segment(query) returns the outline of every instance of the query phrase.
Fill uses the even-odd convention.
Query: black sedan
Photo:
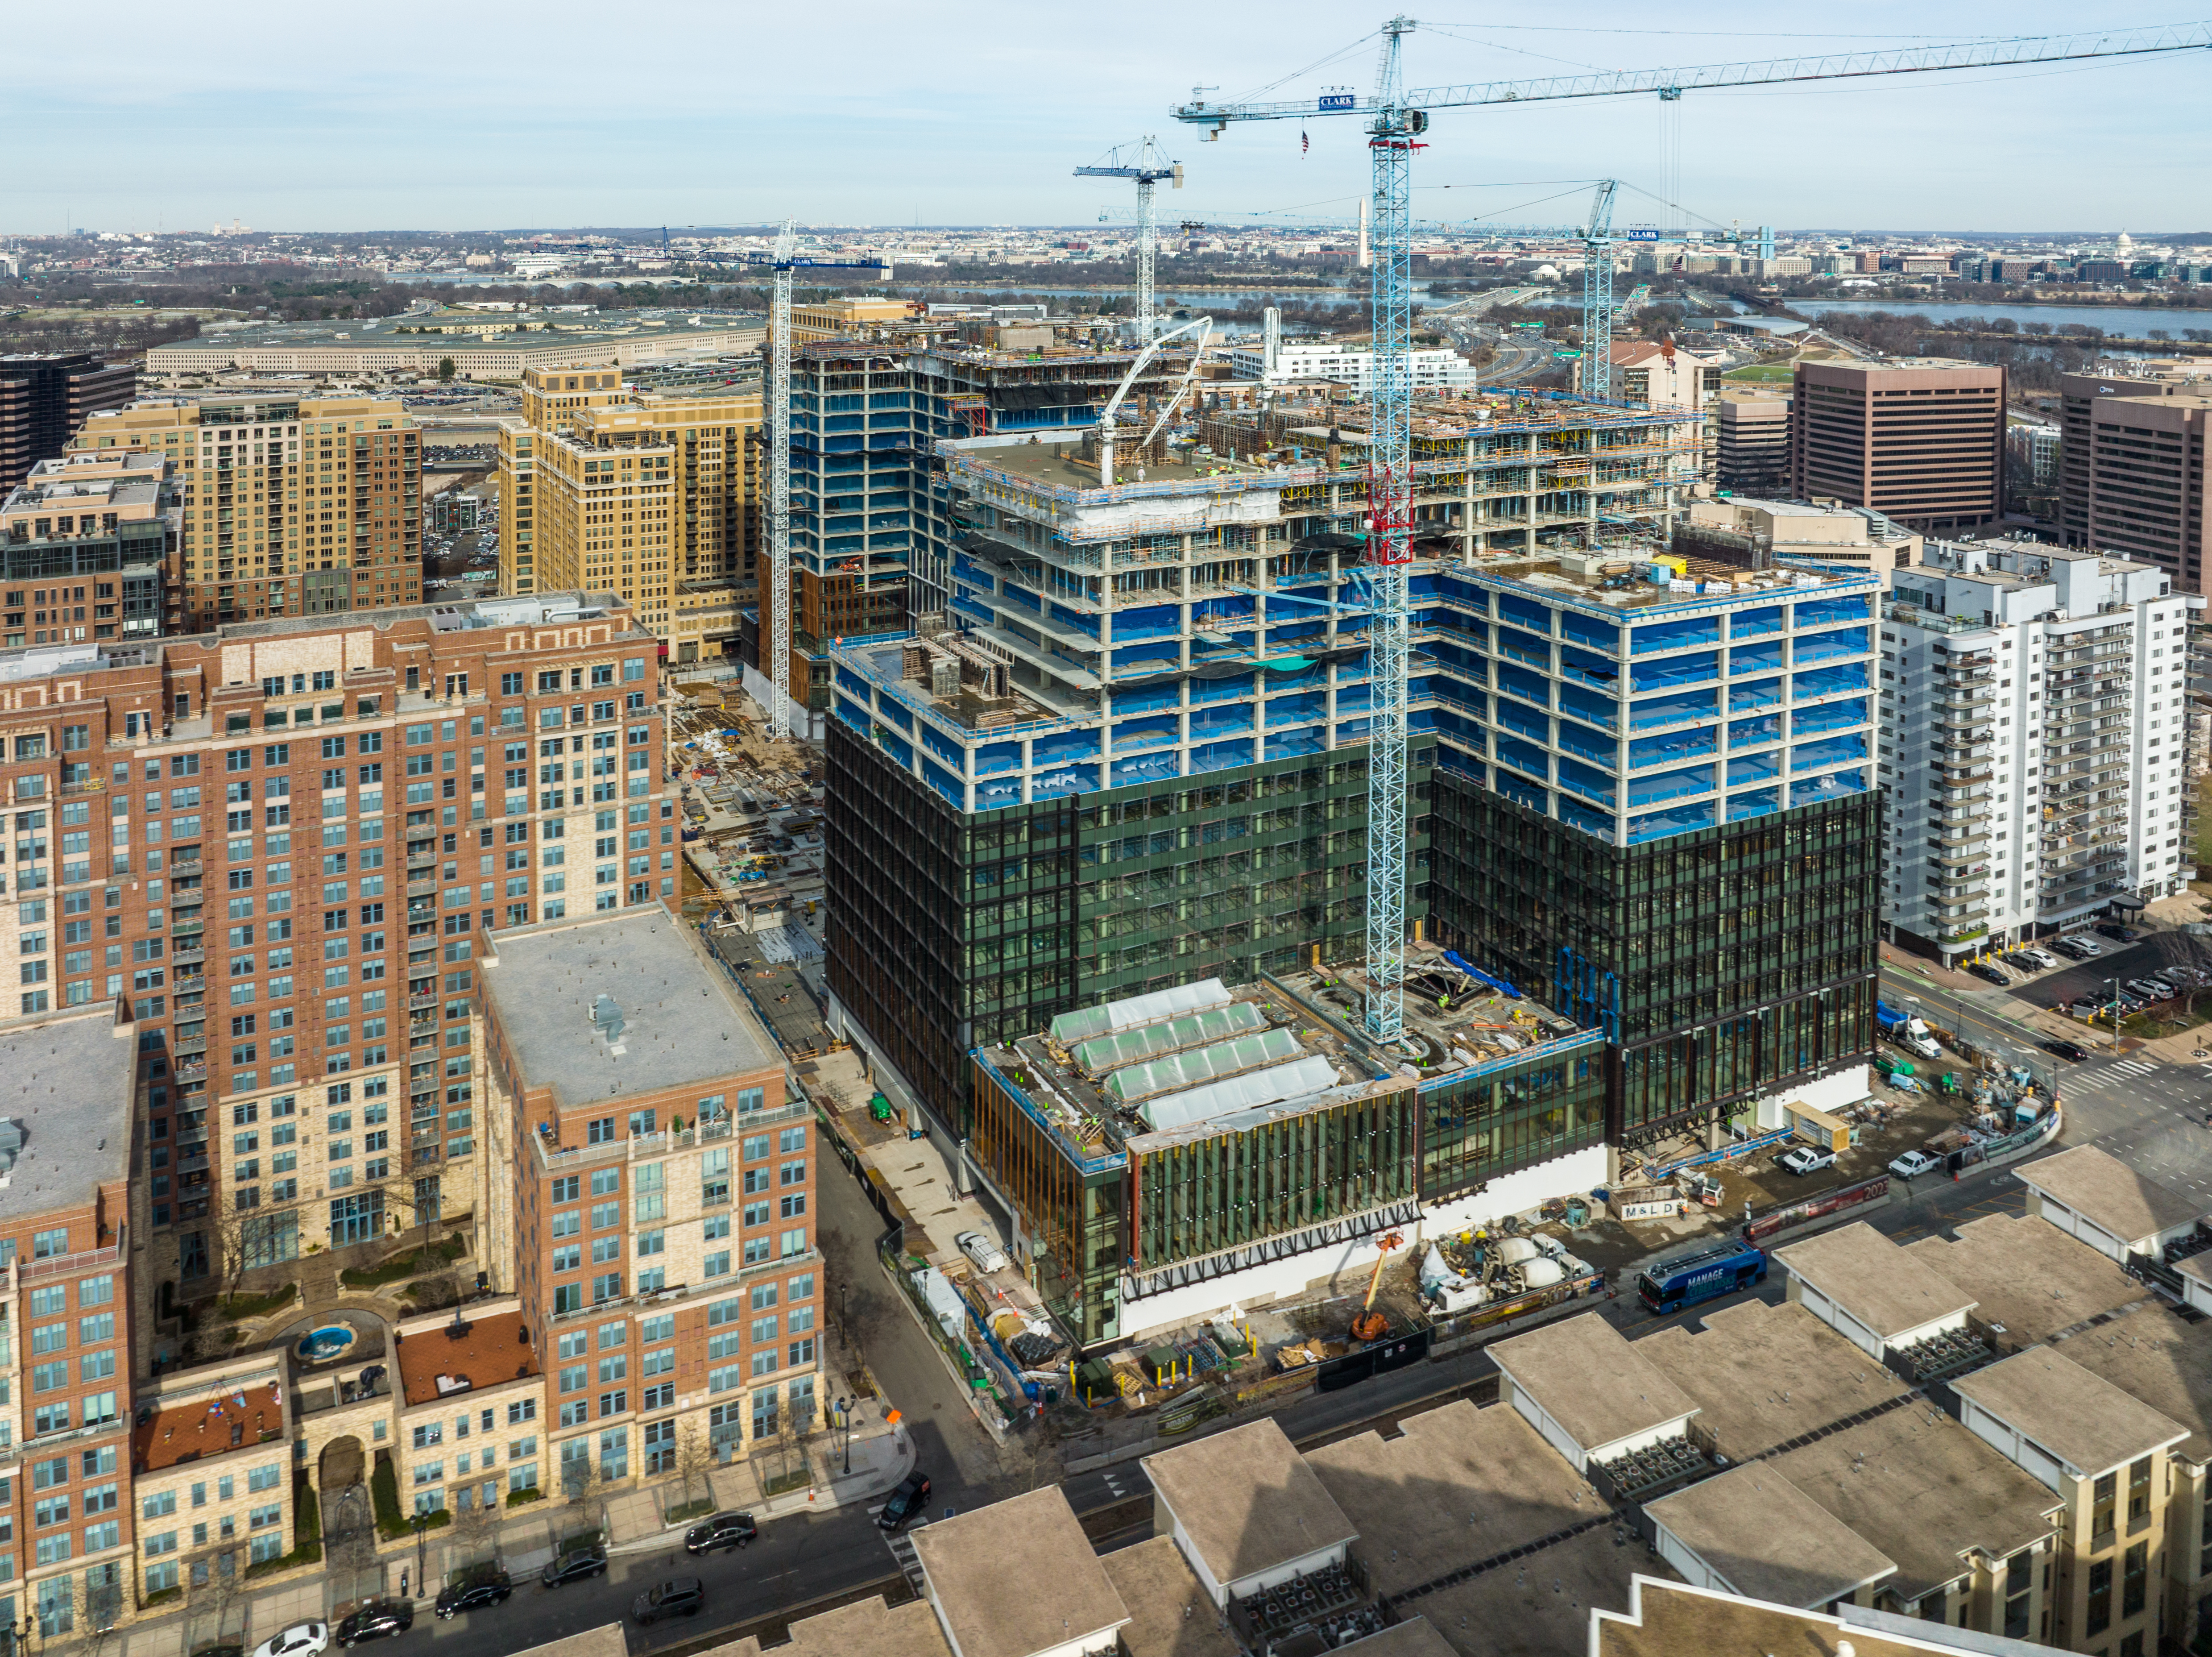
[[[665,1581],[635,1598],[630,1611],[634,1620],[642,1624],[653,1623],[675,1615],[696,1615],[703,1605],[703,1584],[696,1578],[678,1578]]]
[[[365,1642],[395,1636],[410,1630],[413,1621],[412,1605],[404,1601],[372,1600],[365,1603],[339,1622],[334,1633],[340,1647],[351,1647]]]
[[[726,1548],[744,1548],[757,1538],[757,1527],[750,1514],[740,1512],[724,1512],[714,1514],[686,1532],[684,1544],[687,1551],[696,1556]]]
[[[2001,970],[1982,962],[1969,963],[1966,969],[1969,973],[1993,984],[2008,986],[2011,981]]]
[[[438,1594],[434,1607],[435,1615],[441,1619],[449,1618],[459,1613],[501,1603],[512,1594],[512,1583],[504,1571],[489,1571],[445,1588]]]
[[[2089,1061],[2093,1056],[2088,1049],[2080,1044],[2069,1040],[2059,1039],[2046,1044],[2047,1051],[2070,1062],[2081,1063]]]
[[[607,1568],[607,1557],[603,1549],[595,1546],[570,1550],[550,1562],[540,1574],[541,1583],[549,1589],[572,1581],[604,1575]]]

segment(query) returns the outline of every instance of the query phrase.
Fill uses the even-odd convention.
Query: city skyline
[[[1313,4],[1222,7],[1184,23],[1174,48],[1047,16],[1019,36],[915,37],[881,6],[858,6],[828,58],[806,24],[680,9],[651,31],[611,35],[556,11],[517,39],[506,21],[403,10],[397,29],[302,35],[286,20],[296,52],[238,54],[234,40],[154,15],[139,23],[139,45],[85,76],[76,40],[58,20],[34,19],[19,28],[19,163],[0,198],[0,228],[19,235],[77,228],[190,230],[220,221],[308,232],[379,222],[442,230],[501,223],[810,222],[1080,224],[1126,211],[1126,194],[1072,170],[1150,131],[1186,166],[1186,189],[1163,196],[1165,214],[1228,223],[1291,223],[1347,209],[1365,189],[1364,145],[1350,121],[1274,124],[1208,143],[1168,113],[1195,86],[1292,96],[1372,80],[1375,52],[1353,17]],[[1942,223],[1967,231],[2028,223],[2062,203],[2065,220],[2132,226],[2172,217],[2203,143],[2169,131],[2158,113],[2195,89],[2193,63],[2155,60],[1697,94],[1679,103],[1681,202],[1712,222]],[[1896,42],[2078,30],[2102,21],[2078,9],[1870,7],[1840,34],[1772,33],[1747,5],[1711,7],[1695,31],[1657,32],[1643,12],[1608,3],[1579,27],[1425,23],[1407,46],[1408,82],[1545,76],[1568,69],[1711,62]],[[1417,173],[1416,214],[1440,222],[1506,211],[1601,171],[1661,192],[1662,106],[1635,98],[1438,114]],[[298,64],[337,56],[344,76],[299,75]],[[2132,154],[2124,176],[2097,158]],[[754,71],[784,59],[813,72]]]

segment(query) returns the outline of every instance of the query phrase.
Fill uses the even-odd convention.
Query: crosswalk
[[[2126,1059],[2099,1069],[2085,1075],[2077,1071],[2069,1080],[2073,1085],[2100,1087],[2152,1074],[2162,1067],[2154,1063],[2138,1059]]]
[[[908,1531],[883,1533],[886,1546],[917,1595],[926,1593],[926,1582],[913,1541]],[[919,1528],[928,1522],[926,1519],[916,1520],[913,1528]],[[871,1509],[872,1513],[881,1511],[879,1508]]]

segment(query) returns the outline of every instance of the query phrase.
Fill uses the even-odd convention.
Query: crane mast
[[[1417,136],[1427,125],[1425,114],[1404,106],[1400,45],[1413,21],[1401,16],[1387,22],[1370,136],[1373,246],[1370,282],[1373,337],[1368,500],[1372,617],[1370,625],[1370,730],[1368,760],[1369,819],[1365,1029],[1378,1042],[1395,1043],[1401,1033],[1405,931],[1407,781],[1407,710],[1410,640],[1408,571],[1413,521],[1410,440],[1411,404],[1410,165]]]
[[[768,520],[771,601],[763,606],[770,612],[773,695],[769,734],[770,741],[787,740],[790,735],[791,569],[789,536],[790,491],[790,386],[793,221],[787,218],[778,236],[773,274],[769,422],[769,497]]]
[[[1136,341],[1140,346],[1152,341],[1156,319],[1154,289],[1157,229],[1155,186],[1164,179],[1179,190],[1182,182],[1182,167],[1167,157],[1150,134],[1133,146],[1115,146],[1101,162],[1073,169],[1074,177],[1111,177],[1133,180],[1137,187],[1139,235],[1136,264]],[[1133,150],[1127,163],[1121,159],[1123,148]]]
[[[790,675],[792,588],[790,542],[790,386],[793,271],[796,268],[879,270],[890,275],[888,259],[848,261],[796,258],[795,220],[784,220],[773,255],[750,255],[748,264],[770,264],[773,274],[766,417],[769,480],[768,523],[769,584],[762,604],[769,623],[773,693],[769,735],[771,740],[788,740],[793,728]]]
[[[1412,526],[1410,311],[1410,161],[1431,108],[1644,94],[1679,101],[1685,89],[1862,77],[2199,50],[2212,46],[2212,24],[2198,23],[1650,70],[1608,71],[1534,81],[1472,83],[1406,92],[1402,84],[1401,41],[1417,25],[1402,15],[1384,23],[1375,92],[1366,98],[1342,92],[1294,100],[1214,103],[1195,95],[1170,113],[1215,139],[1232,122],[1350,115],[1366,119],[1371,161],[1373,354],[1368,556],[1371,580],[1370,677],[1374,710],[1369,756],[1368,1035],[1391,1043],[1401,1034],[1407,868],[1407,704],[1410,624],[1407,579]],[[1584,241],[1594,261],[1603,250],[1603,283],[1585,289],[1585,329],[1602,317],[1604,333],[1586,338],[1585,387],[1610,388],[1611,189],[1601,188]]]

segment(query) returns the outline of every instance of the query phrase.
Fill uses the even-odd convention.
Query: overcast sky
[[[577,5],[572,1],[334,8],[232,0],[218,6],[29,7],[9,20],[9,155],[0,171],[0,233],[204,228],[237,217],[256,229],[463,228],[764,222],[790,213],[811,223],[1097,223],[1102,210],[1126,210],[1133,188],[1069,175],[1115,143],[1153,131],[1187,168],[1187,188],[1162,197],[1168,216],[1226,223],[1292,222],[1346,210],[1365,180],[1363,137],[1350,119],[1291,123],[1251,123],[1210,143],[1166,113],[1200,82],[1231,98],[1280,82],[1279,97],[1373,83],[1375,48],[1356,38],[1383,18],[1332,0],[1224,0],[1135,13],[1114,6],[890,3]],[[2207,226],[2206,53],[2130,61],[1687,96],[1679,110],[1682,201],[1709,221],[1849,228],[2159,231]],[[1444,0],[1443,22],[1408,40],[1409,85],[1745,58],[2162,21],[2104,1],[1831,4],[1817,13],[1739,0],[1678,9],[1594,0],[1575,8],[1471,7]],[[1660,192],[1662,105],[1648,98],[1439,112],[1417,168],[1416,214],[1440,221],[1513,208],[1604,172]],[[1578,196],[1531,207],[1531,216],[1572,220]],[[1656,220],[1662,210],[1626,195],[1618,218]]]

